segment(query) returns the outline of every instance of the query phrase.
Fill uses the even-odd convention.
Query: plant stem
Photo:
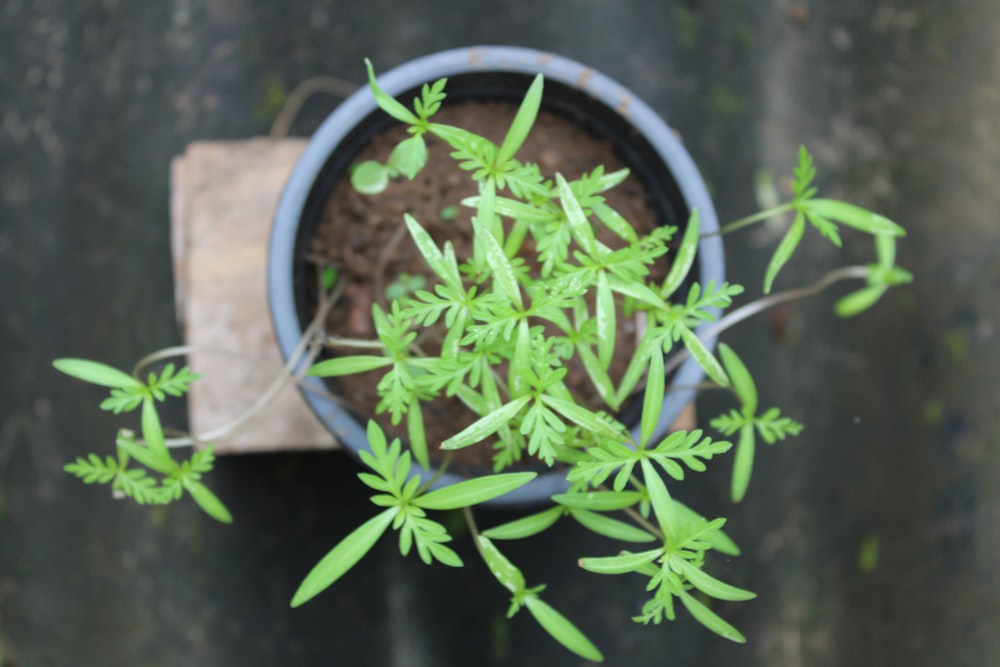
[[[205,433],[167,439],[165,443],[168,447],[194,446],[199,443],[235,437],[243,431],[244,427],[266,407],[289,382],[300,380],[321,348],[319,335],[329,311],[339,298],[343,291],[342,285],[338,284],[321,300],[315,315],[278,375],[252,405],[232,420]],[[146,356],[136,364],[133,373],[137,378],[144,368],[159,361],[173,357],[186,355],[200,350],[192,346],[175,346],[158,351]],[[225,352],[234,356],[242,356],[237,353]]]
[[[863,280],[869,273],[869,268],[865,266],[847,266],[828,272],[813,284],[760,298],[732,311],[706,329],[699,337],[703,341],[714,337],[738,323],[765,310],[780,304],[813,296],[823,291],[839,281],[858,278]],[[686,347],[670,358],[665,365],[665,372],[669,373],[678,367],[688,355]]]
[[[741,229],[755,223],[763,221],[782,214],[789,211],[794,210],[794,205],[790,202],[785,204],[741,218],[722,227],[716,231],[702,234],[700,238],[706,238],[718,235],[724,235]]]

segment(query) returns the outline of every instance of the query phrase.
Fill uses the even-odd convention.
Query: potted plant
[[[580,555],[580,568],[601,575],[639,575],[650,598],[634,620],[651,624],[674,618],[677,602],[702,624],[731,641],[743,636],[702,600],[748,600],[754,596],[705,572],[706,552],[739,553],[722,529],[726,519],[705,517],[675,500],[669,488],[734,447],[726,438],[736,436],[731,495],[738,501],[747,490],[757,436],[769,444],[798,433],[802,427],[775,408],[761,409],[752,375],[731,347],[711,343],[722,329],[774,303],[806,295],[844,278],[861,278],[866,286],[837,302],[839,314],[852,316],[873,304],[888,287],[911,279],[895,262],[895,241],[904,231],[888,219],[847,203],[816,197],[812,157],[802,148],[789,202],[731,224],[728,231],[787,213],[793,218],[763,277],[766,294],[810,225],[839,246],[841,226],[873,235],[877,259],[869,266],[847,267],[822,277],[813,287],[767,296],[721,316],[742,287],[725,282],[715,213],[688,155],[655,114],[620,86],[571,61],[522,49],[470,49],[423,58],[378,80],[368,63],[369,91],[348,100],[323,127],[304,155],[281,201],[272,239],[270,287],[277,334],[291,365],[318,381],[375,373],[378,419],[357,420],[335,400],[311,398],[311,403],[368,468],[358,476],[373,492],[374,515],[337,543],[315,566],[292,597],[293,607],[304,603],[345,575],[388,530],[396,530],[402,555],[414,549],[425,563],[461,566],[447,530],[431,512],[462,509],[479,554],[511,596],[510,615],[524,607],[557,641],[586,659],[602,660],[598,648],[540,596],[543,586],[531,586],[497,543],[532,537],[567,517],[609,540],[605,553]],[[349,179],[357,196],[380,199],[419,175],[439,151],[474,188],[458,202],[468,213],[456,215],[452,203],[436,201],[438,228],[402,209],[395,224],[421,266],[421,273],[390,276],[384,290],[354,298],[371,312],[369,337],[320,334],[327,312],[355,279],[340,261],[302,262],[334,184]],[[62,372],[113,388],[105,409],[142,409],[142,437],[120,434],[117,458],[82,457],[66,468],[86,481],[103,481],[140,502],[167,502],[187,491],[210,515],[227,522],[230,514],[200,480],[212,463],[211,448],[197,450],[187,462],[172,459],[156,413],[156,400],[185,391],[194,374],[169,366],[143,380],[94,362],[66,358],[55,363]],[[591,164],[569,176],[558,160],[551,174],[519,155],[536,126],[548,114],[562,115],[603,139],[629,139],[617,152],[628,168]],[[508,128],[495,139],[441,120],[448,102],[482,96],[510,102],[510,89],[518,91]],[[697,428],[668,433],[668,427],[702,378],[730,390],[740,406],[710,421],[719,439]],[[472,508],[484,502],[535,503],[534,509],[516,521],[479,531]],[[647,190],[654,222],[637,226],[608,204],[615,189]],[[493,473],[457,475],[449,452],[486,448]],[[392,126],[403,127],[401,138],[373,159],[360,159],[360,150]],[[431,438],[427,414],[447,414],[448,436]],[[333,353],[317,362],[304,352],[319,341]],[[455,405],[469,414],[464,422],[450,418]],[[593,117],[582,110],[596,100]]]

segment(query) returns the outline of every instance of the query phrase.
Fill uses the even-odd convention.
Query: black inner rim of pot
[[[584,92],[547,78],[542,103],[543,109],[567,118],[598,138],[610,140],[619,159],[631,169],[651,198],[650,202],[662,224],[684,227],[689,216],[689,210],[677,184],[667,167],[650,144],[626,118]],[[374,137],[398,122],[377,108],[343,138],[318,175],[307,198],[295,243],[293,286],[297,315],[303,327],[311,320],[319,299],[315,271],[305,260],[309,242],[318,227],[324,207],[337,182],[345,175],[358,155]],[[526,73],[477,71],[448,77],[446,103],[470,100],[501,101],[519,105],[533,77]],[[626,424],[638,423],[641,411],[641,391],[626,403],[618,417]],[[698,257],[681,291],[685,294],[700,272]],[[408,105],[419,93],[419,85],[400,94],[397,99]],[[327,380],[330,386],[335,387],[337,383]]]

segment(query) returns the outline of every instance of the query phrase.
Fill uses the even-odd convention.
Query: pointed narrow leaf
[[[598,414],[573,402],[545,394],[541,394],[541,401],[569,420],[588,430],[620,442],[627,442],[629,437],[622,426],[616,422],[613,424],[600,418]]]
[[[590,531],[615,540],[637,543],[649,542],[655,540],[654,536],[648,532],[636,526],[599,513],[580,509],[572,509],[571,516]]]
[[[77,358],[61,358],[53,361],[53,366],[62,373],[90,383],[105,387],[127,389],[139,389],[144,387],[143,383],[124,372],[103,363]]]
[[[736,557],[741,553],[739,547],[722,530],[718,530],[701,537],[702,540],[709,544],[711,548],[723,554]],[[673,505],[675,511],[680,521],[687,523],[697,523],[705,520],[704,517],[677,500],[674,500]]]
[[[518,323],[518,333],[515,345],[514,354],[509,366],[508,384],[510,389],[510,397],[517,398],[526,395],[529,389],[528,377],[530,379],[531,367],[530,360],[531,352],[530,329],[527,319],[521,319]]]
[[[607,272],[603,271],[597,272],[595,315],[598,355],[598,359],[604,368],[610,367],[616,344],[616,314],[614,298],[609,284]]]
[[[741,502],[745,495],[751,475],[755,452],[755,433],[753,423],[741,427],[739,440],[734,459],[731,487],[731,495],[733,502]]]
[[[623,168],[613,172],[605,173],[599,179],[597,188],[598,192],[603,192],[615,187],[625,181],[630,174],[630,170],[627,168]]]
[[[881,298],[888,288],[884,285],[866,286],[865,287],[850,293],[838,300],[835,306],[835,313],[840,317],[844,318],[856,316],[868,309],[872,306]]]
[[[600,397],[612,410],[617,411],[620,407],[620,403],[617,398],[613,382],[608,374],[588,345],[580,343],[576,347],[577,354],[582,362],[592,384]]]
[[[192,498],[201,508],[206,514],[220,522],[228,524],[232,522],[232,515],[226,507],[210,489],[199,481],[193,480],[188,478],[184,478],[183,484],[190,494]]]
[[[593,229],[568,183],[562,175],[557,173],[556,178],[558,195],[572,235],[575,240],[587,255],[597,258],[598,254],[598,244]]]
[[[461,289],[461,285],[454,285],[451,279],[453,277],[444,255],[428,233],[412,215],[405,213],[404,218],[411,237],[430,268],[447,284],[451,287]]]
[[[641,501],[642,497],[641,492],[635,491],[585,491],[583,492],[558,494],[551,496],[552,500],[566,507],[596,511],[611,511],[623,509],[630,507]]]
[[[410,403],[407,413],[407,431],[409,439],[409,446],[414,458],[418,464],[426,469],[430,469],[431,465],[430,463],[422,410],[420,401],[414,398]]]
[[[524,599],[524,604],[535,619],[555,640],[574,653],[587,660],[598,662],[603,662],[603,655],[586,636],[567,619],[556,610],[536,596],[532,595]]]
[[[477,217],[472,222],[475,232],[475,241],[477,246],[483,249],[487,263],[493,271],[493,277],[500,289],[509,300],[519,309],[523,307],[523,302],[514,270],[501,246],[493,235]]]
[[[644,284],[633,281],[626,281],[614,275],[609,275],[608,280],[612,290],[621,294],[634,298],[639,301],[650,305],[656,308],[665,310],[669,307],[664,300],[655,292]]]
[[[775,278],[780,270],[791,257],[801,240],[805,227],[805,218],[801,211],[796,214],[795,219],[776,249],[769,263],[764,280],[764,292],[769,294]]]
[[[695,208],[691,213],[676,255],[673,259],[670,270],[658,294],[664,299],[670,298],[682,284],[694,262],[700,239],[700,217],[698,212]]]
[[[528,135],[535,121],[540,105],[544,84],[543,75],[536,75],[525,96],[499,150],[497,157],[497,165],[503,165],[513,157],[521,146]]]
[[[301,583],[291,602],[291,607],[297,607],[308,601],[327,588],[348,571],[368,552],[385,531],[399,511],[397,507],[390,507],[367,521],[347,536],[318,562]]]
[[[563,508],[557,506],[482,531],[482,535],[490,539],[496,540],[523,539],[540,533],[552,526],[564,513]]]
[[[707,628],[725,638],[738,643],[745,643],[746,639],[738,630],[728,623],[691,595],[683,590],[676,592],[685,607],[694,618]]]
[[[148,448],[132,440],[123,438],[117,439],[117,447],[129,456],[149,468],[165,475],[174,471],[178,468],[178,464],[167,454],[159,454],[155,453]]]
[[[681,337],[688,351],[701,367],[712,381],[724,387],[729,385],[729,380],[723,367],[694,332],[685,326],[680,326]]]
[[[656,518],[661,530],[665,536],[672,536],[676,535],[675,527],[677,518],[673,506],[673,502],[662,479],[648,458],[642,458],[641,463],[643,477]]]
[[[523,396],[513,400],[481,418],[457,434],[444,441],[440,446],[444,449],[457,449],[477,443],[490,436],[503,426],[509,424],[514,417],[530,400],[530,396]]]
[[[319,362],[310,367],[306,372],[306,376],[323,377],[331,377],[357,374],[392,365],[392,359],[383,356],[367,355],[350,355],[352,356],[337,357]]]
[[[673,569],[684,576],[687,580],[699,590],[714,598],[729,601],[746,601],[756,597],[755,593],[728,584],[713,577],[680,556],[670,556],[670,564]]]
[[[639,241],[638,236],[634,228],[622,215],[606,204],[597,202],[592,207],[593,212],[604,225],[622,239],[630,243],[636,243]]]
[[[165,439],[160,420],[156,408],[153,397],[146,397],[143,402],[141,418],[141,426],[144,440],[151,454],[160,459],[174,463],[165,445]]]
[[[621,574],[638,571],[645,565],[651,563],[663,554],[663,547],[636,553],[623,552],[620,556],[606,557],[595,557],[581,558],[578,563],[580,567],[590,572],[601,574]]]
[[[887,234],[879,234],[875,236],[876,254],[879,266],[885,268],[890,268],[895,265],[896,251],[896,240],[895,236]]]
[[[905,230],[895,222],[881,215],[855,205],[836,200],[819,198],[806,201],[802,204],[808,213],[818,215],[824,218],[832,219],[845,225],[862,231],[877,235],[906,236]]]
[[[640,447],[645,448],[654,433],[662,412],[665,388],[665,368],[662,348],[658,346],[653,349],[650,359],[640,424]]]
[[[733,389],[742,405],[743,414],[750,416],[755,415],[758,405],[758,396],[756,387],[752,377],[743,362],[729,346],[723,343],[718,343],[719,356],[731,383]]]
[[[489,538],[482,535],[477,537],[480,553],[490,571],[501,584],[517,597],[523,594],[526,585],[523,575],[518,568],[511,563],[493,544]]]
[[[367,59],[365,59],[369,82],[370,87],[377,103],[380,108],[395,119],[409,125],[414,125],[420,122],[419,118],[411,112],[402,104],[389,95],[380,88],[377,83],[372,63]]]
[[[429,492],[412,500],[413,504],[426,509],[439,510],[457,509],[484,502],[503,495],[526,484],[538,475],[533,472],[523,472],[521,473],[508,473],[491,475],[464,481]]]

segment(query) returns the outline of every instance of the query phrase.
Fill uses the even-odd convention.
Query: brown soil
[[[385,288],[401,274],[430,275],[423,259],[408,236],[402,214],[411,213],[440,245],[450,239],[460,261],[471,254],[470,210],[458,202],[476,194],[475,186],[450,156],[451,147],[431,135],[425,135],[429,153],[428,166],[412,181],[401,179],[392,182],[384,193],[374,196],[360,195],[345,180],[337,184],[325,207],[320,225],[310,247],[315,262],[337,266],[347,283],[342,299],[332,308],[327,324],[329,334],[340,337],[374,339],[370,311],[374,298],[386,309]],[[563,117],[542,111],[517,157],[522,161],[537,163],[547,178],[559,172],[572,181],[602,163],[608,173],[624,167],[607,142],[597,139]],[[506,103],[468,102],[445,107],[435,115],[435,121],[465,128],[500,144],[517,109]],[[424,407],[424,420],[433,457],[435,445],[477,419],[458,399],[441,399]],[[623,215],[643,234],[658,224],[644,191],[633,176],[604,194],[607,204]],[[379,398],[375,390],[381,371],[335,379],[335,390],[349,408],[363,415],[373,414]],[[393,147],[408,135],[403,127],[395,127],[380,135],[358,156],[357,162],[367,159],[386,160]],[[634,342],[634,323],[618,317],[620,343],[609,371],[613,380],[622,376]],[[491,467],[492,448],[484,443],[456,452],[452,462],[461,466]],[[595,408],[601,405],[582,368],[571,368],[566,381],[571,391]],[[392,428],[387,414],[377,418],[388,433],[405,438],[405,422]],[[622,243],[610,233],[601,240],[614,248]],[[654,268],[654,275],[665,276],[666,266]],[[458,211],[457,218],[441,214],[449,209]]]

